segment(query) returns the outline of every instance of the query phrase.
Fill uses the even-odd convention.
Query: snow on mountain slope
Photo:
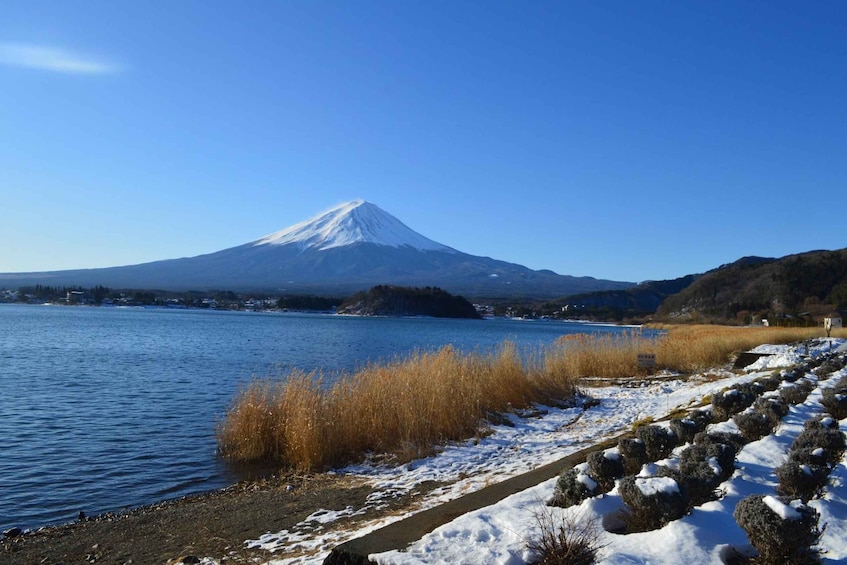
[[[255,242],[254,245],[274,245],[297,244],[303,249],[325,250],[357,243],[370,243],[391,247],[409,247],[423,251],[439,251],[455,253],[454,249],[438,243],[423,236],[409,228],[399,220],[373,204],[362,200],[358,200],[343,204],[290,227],[266,236]]]

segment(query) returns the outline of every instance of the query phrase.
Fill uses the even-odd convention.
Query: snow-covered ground
[[[526,542],[539,532],[539,515],[554,519],[597,520],[601,563],[679,563],[681,558],[693,563],[719,563],[727,547],[749,548],[744,532],[731,516],[736,503],[749,494],[775,494],[774,468],[784,461],[786,452],[807,418],[821,411],[819,388],[804,403],[793,408],[773,435],[746,445],[738,455],[734,477],[722,484],[723,498],[700,506],[686,516],[654,532],[624,535],[608,533],[602,527],[604,517],[612,516],[623,506],[616,489],[568,509],[551,508],[545,504],[553,495],[555,478],[443,525],[406,549],[372,556],[378,563],[483,563],[520,564],[532,559]],[[351,466],[338,472],[360,477],[375,488],[367,506],[379,507],[386,498],[417,491],[423,482],[436,481],[446,484],[423,497],[414,511],[426,509],[556,460],[630,428],[635,421],[662,417],[675,408],[695,405],[714,390],[767,375],[774,369],[798,362],[806,349],[787,346],[765,346],[755,351],[774,354],[761,359],[744,375],[722,370],[683,379],[666,375],[641,386],[592,388],[588,392],[601,403],[590,410],[545,408],[539,413],[511,417],[514,426],[493,426],[491,435],[446,447],[435,456],[415,461],[400,468],[374,465]],[[354,531],[332,525],[339,519],[364,513],[367,507],[339,511],[319,510],[290,530],[272,532],[246,544],[273,551],[272,565],[321,563],[334,546],[408,516],[399,515],[357,525]],[[843,460],[833,473],[825,497],[811,503],[821,514],[821,524],[827,523],[821,542],[825,564],[847,560],[847,468]],[[832,348],[847,349],[846,341],[834,339],[811,348],[810,355],[818,355]],[[842,431],[847,431],[847,419],[840,422]],[[823,388],[836,379],[821,382]]]

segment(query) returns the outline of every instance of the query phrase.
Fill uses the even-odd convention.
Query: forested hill
[[[772,320],[785,320],[820,317],[836,309],[847,310],[847,249],[833,251],[816,251],[787,256],[779,259],[755,257],[746,257],[703,274],[684,290],[665,299],[657,310],[656,318],[663,319],[748,323],[752,318],[763,317]]]
[[[422,316],[477,319],[481,317],[472,304],[462,297],[452,295],[438,287],[429,287],[419,288],[384,285],[378,285],[367,291],[357,293],[345,300],[338,309],[338,313],[371,316]]]
[[[688,275],[677,279],[658,281],[649,281],[641,283],[631,288],[621,290],[601,291],[572,295],[565,298],[552,301],[547,303],[558,311],[562,311],[569,315],[582,318],[612,321],[620,321],[626,318],[630,319],[653,314],[666,298],[685,289],[696,279],[697,275]]]

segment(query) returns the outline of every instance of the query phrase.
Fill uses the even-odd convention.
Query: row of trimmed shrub
[[[836,419],[839,420],[847,418],[847,375],[840,378],[838,382],[832,387],[824,390],[822,396],[821,403],[826,411]],[[843,362],[847,362],[847,360],[842,359]]]
[[[846,447],[844,435],[838,428],[838,421],[826,414],[807,421],[804,425],[804,429],[794,441],[789,451],[787,460],[775,470],[779,483],[777,490],[779,494],[807,502],[811,499],[821,494],[832,470],[842,458]]]
[[[750,383],[733,385],[729,390],[713,394],[712,410],[693,410],[684,418],[672,418],[668,427],[654,425],[638,427],[635,438],[621,438],[616,449],[591,453],[585,463],[564,471],[557,481],[551,505],[565,507],[578,504],[587,498],[612,490],[617,480],[622,499],[628,508],[626,519],[627,531],[644,531],[658,528],[683,515],[692,508],[714,498],[718,485],[733,475],[736,454],[745,444],[770,434],[788,412],[789,404],[803,402],[814,386],[809,379],[800,379],[812,366],[806,364],[791,370],[778,372]],[[678,470],[660,466],[656,477],[636,476],[644,464],[667,458],[676,446],[691,444],[680,454]],[[710,423],[724,420],[732,416],[741,434],[705,431]],[[760,397],[765,392],[773,393]]]
[[[843,377],[831,388],[824,389],[821,403],[830,414],[821,414],[805,422],[803,430],[793,442],[786,461],[775,470],[779,482],[776,489],[779,496],[751,495],[739,501],[733,515],[757,553],[756,563],[771,564],[794,563],[820,563],[819,550],[814,547],[821,535],[818,512],[807,504],[813,498],[821,495],[831,472],[842,457],[847,446],[844,435],[839,429],[838,420],[831,415],[831,407],[838,408],[838,390],[847,385],[847,377]],[[826,359],[814,370],[818,378],[825,378],[844,367],[847,358],[843,356]]]

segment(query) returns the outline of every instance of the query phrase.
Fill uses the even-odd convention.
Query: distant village
[[[243,297],[228,291],[207,294],[191,292],[178,296],[173,296],[174,293],[157,293],[149,291],[121,292],[112,293],[107,289],[63,289],[59,292],[46,286],[46,290],[42,289],[0,290],[0,302],[8,303],[12,302],[32,304],[48,304],[82,306],[151,306],[173,308],[194,308],[240,310],[263,310],[278,309],[280,298],[265,297],[261,298],[251,296]]]
[[[37,285],[16,290],[0,289],[0,303],[19,303],[39,305],[43,304],[73,306],[130,307],[151,307],[181,309],[200,309],[262,312],[271,311],[298,311],[334,313],[342,303],[344,299],[309,295],[301,296],[274,296],[250,294],[237,294],[231,291],[191,291],[182,293],[162,291],[128,291],[116,292],[101,286],[88,289],[43,286]],[[497,307],[485,304],[473,304],[483,317],[517,315],[518,309],[512,306]],[[537,317],[534,313],[521,310],[520,316]]]

